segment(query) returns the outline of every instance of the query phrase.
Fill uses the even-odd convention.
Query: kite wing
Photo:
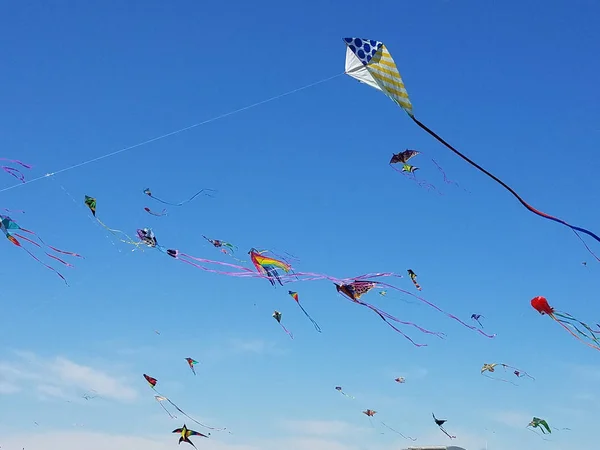
[[[345,73],[353,78],[374,88],[381,91],[389,97],[407,112],[411,117],[413,116],[412,107],[408,94],[396,65],[385,45],[381,42],[373,40],[357,38],[343,38],[347,48],[345,67]]]

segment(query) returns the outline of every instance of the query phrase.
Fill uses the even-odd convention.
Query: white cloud
[[[129,401],[137,398],[137,392],[122,378],[113,376],[99,368],[82,365],[63,357],[43,358],[31,353],[18,352],[19,359],[14,361],[0,361],[0,394],[9,394],[27,388],[28,390],[32,388],[44,397],[55,397],[66,398],[80,396],[87,391],[93,390],[102,398]]]

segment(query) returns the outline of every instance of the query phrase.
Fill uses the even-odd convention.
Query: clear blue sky
[[[598,355],[529,307],[531,297],[545,294],[551,304],[593,324],[600,320],[598,265],[568,229],[528,213],[509,194],[432,140],[384,95],[346,76],[172,137],[0,194],[0,207],[26,210],[12,217],[55,246],[84,254],[73,269],[65,269],[71,288],[7,241],[2,242],[0,341],[0,440],[3,449],[66,450],[85,444],[130,450],[175,448],[177,436],[168,434],[182,422],[170,420],[156,403],[140,374],[158,377],[160,390],[186,410],[235,434],[214,433],[210,442],[197,442],[207,449],[294,449],[385,450],[411,443],[380,427],[380,421],[418,438],[417,445],[451,443],[432,423],[430,412],[449,419],[447,428],[467,450],[494,449],[570,449],[595,441],[594,416],[600,370]],[[418,117],[475,160],[503,178],[537,208],[598,232],[600,217],[597,206],[600,131],[597,81],[600,34],[596,21],[600,8],[592,2],[381,1],[371,6],[359,1],[251,2],[145,1],[4,3],[0,16],[0,105],[0,156],[34,164],[27,177],[40,176],[344,72],[345,36],[383,40],[397,62]],[[82,201],[85,194],[98,197],[98,216],[106,225],[134,234],[137,227],[152,227],[162,244],[205,258],[224,259],[202,239],[201,234],[238,244],[242,258],[251,246],[273,248],[299,256],[295,269],[347,277],[374,271],[417,272],[425,297],[466,320],[473,313],[485,314],[485,328],[499,336],[489,341],[425,306],[405,303],[397,293],[364,297],[391,313],[448,335],[444,342],[409,331],[429,347],[414,348],[371,313],[339,297],[330,282],[306,282],[273,289],[266,280],[244,280],[204,273],[151,250],[133,253],[92,221]],[[388,167],[390,154],[407,148],[421,149],[418,174],[443,190],[443,196],[425,191]],[[204,186],[219,190],[216,198],[199,198],[159,219],[144,213],[143,207],[162,208],[141,193],[148,186],[160,197],[180,201]],[[522,368],[537,378],[515,387],[479,376],[483,362],[502,362]],[[547,419],[557,430],[548,443],[524,429],[533,414]],[[319,335],[286,293],[292,288],[324,331]],[[444,184],[431,158],[469,192]],[[270,315],[277,308],[295,339],[290,341]],[[95,385],[103,397],[85,402],[79,396]],[[194,378],[183,359],[189,356],[201,361]],[[361,410],[376,409],[375,431]],[[14,178],[1,173],[0,189],[13,185]],[[338,384],[357,399],[346,399],[333,389]],[[393,383],[396,376],[406,376],[406,385]],[[397,285],[413,290],[407,277]]]

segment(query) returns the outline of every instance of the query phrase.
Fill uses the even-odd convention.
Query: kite
[[[418,155],[421,152],[414,150],[407,149],[404,151],[393,155],[390,161],[390,164],[396,164],[398,163],[407,164],[409,160],[413,157]]]
[[[336,386],[335,389],[343,395],[349,398],[353,399],[356,398],[352,396],[347,394],[344,392],[343,391],[341,386]]]
[[[288,293],[296,302],[306,316],[313,324],[316,330],[321,334],[321,330],[319,326],[310,316],[305,310],[299,301],[299,296],[297,292],[294,292],[290,290]]]
[[[203,238],[213,245],[216,248],[220,248],[223,253],[228,254],[227,252],[234,253],[234,251],[238,248],[235,246],[227,242],[215,239],[211,239],[203,235]]]
[[[422,289],[420,285],[418,284],[417,279],[417,275],[410,269],[408,269],[407,272],[410,278],[417,290],[421,291]]]
[[[361,412],[369,417],[373,417],[377,412],[373,410],[369,409],[366,410]]]
[[[154,378],[146,374],[143,374],[143,376],[152,388],[154,389],[157,383],[157,379]]]
[[[150,189],[151,188],[148,188],[144,189],[143,193],[157,201],[161,202],[161,203],[177,207],[183,206],[185,204],[191,201],[199,195],[206,191],[212,192],[216,192],[215,190],[211,189],[203,189],[194,194],[192,197],[179,203],[173,203],[165,201],[154,196],[153,195]],[[205,192],[204,196],[205,195],[211,197],[213,196]]]
[[[181,444],[181,442],[185,442],[190,444],[191,445],[195,448],[196,448],[194,444],[189,439],[190,436],[199,436],[203,437],[208,438],[208,436],[193,430],[188,429],[185,424],[184,424],[182,428],[178,428],[172,431],[174,432],[171,433],[177,433],[182,435],[179,439],[179,444]]]
[[[420,169],[417,167],[413,166],[409,164],[403,164],[401,171],[404,172],[413,173]]]
[[[555,311],[554,308],[549,305],[546,298],[541,296],[537,296],[531,300],[531,306],[542,315],[546,314],[547,315],[554,320],[574,337],[588,346],[597,350],[600,350],[600,342],[597,335],[600,331],[594,330],[587,324],[576,319],[568,313]],[[586,329],[587,333],[581,330],[578,325]],[[592,342],[586,342],[579,336],[581,336]],[[577,334],[572,331],[570,327],[574,329]]]
[[[397,377],[399,378],[395,378],[394,382],[395,381],[398,383],[405,383],[405,378],[403,377]]]
[[[538,428],[539,428],[543,435],[544,434],[549,434],[552,432],[549,425],[546,420],[538,418],[539,417],[533,417],[532,421],[529,423],[527,427]]]
[[[34,232],[21,227],[13,220],[8,216],[0,214],[0,230],[4,233],[8,240],[16,246],[21,248],[40,264],[53,271],[68,285],[67,281],[63,275],[50,265],[45,263],[32,253],[30,250],[23,246],[17,238],[19,238],[39,248],[43,246],[56,253],[73,256],[74,257],[82,257],[79,254],[72,252],[61,250],[47,244]],[[73,267],[73,265],[44,250],[44,253],[50,258],[59,262],[68,267]],[[19,233],[27,233],[38,240],[40,243],[37,242]]]
[[[427,346],[427,344],[419,344],[414,341],[407,335],[388,321],[388,319],[401,324],[414,327],[424,333],[435,335],[442,338],[444,334],[442,333],[429,331],[411,322],[402,321],[370,304],[359,300],[361,296],[367,293],[378,286],[378,282],[363,280],[356,280],[351,283],[345,284],[341,284],[333,283],[336,287],[337,291],[353,302],[357,303],[370,309],[378,315],[385,322],[392,328],[403,336],[413,344],[418,347]]]
[[[447,423],[447,419],[437,419],[434,414],[433,412],[432,414],[433,418],[436,424],[440,429],[443,433],[451,439],[455,439],[457,437],[452,435],[451,435],[444,429],[443,425],[446,421]]]
[[[473,161],[456,149],[417,119],[413,112],[413,107],[403,81],[394,61],[385,45],[380,41],[351,37],[343,39],[347,48],[345,64],[345,73],[351,77],[382,92],[403,109],[417,125],[458,156],[471,165],[498,183],[507,190],[529,211],[539,216],[569,227],[579,237],[578,232],[585,233],[600,243],[600,237],[589,230],[571,225],[565,221],[538,210],[530,205],[515,191],[504,182]]]
[[[527,377],[535,381],[535,378],[530,375],[526,372],[519,369],[506,364],[500,363],[490,363],[492,364],[484,363],[481,369],[481,374],[491,379],[508,383],[512,384],[516,386],[516,384],[508,380],[500,378],[494,378],[484,372],[495,373],[496,366],[501,366],[504,370],[508,369],[512,370],[514,375],[518,378]]]
[[[471,319],[475,321],[483,328],[483,326],[479,319],[482,318],[486,318],[482,315],[478,314],[472,314],[471,317]]]
[[[378,293],[382,296],[386,296],[387,295],[387,291],[383,290]]]
[[[91,389],[91,392],[94,392],[95,394],[90,393],[86,393],[82,395],[82,399],[83,398],[87,400],[93,399],[98,397],[97,393],[98,392],[93,389]]]
[[[144,207],[144,210],[150,214],[154,216],[155,216],[159,217],[168,215],[167,211],[168,210],[164,209],[159,213],[153,212],[150,208],[146,207]]]
[[[7,173],[18,179],[23,183],[25,183],[25,177],[20,170],[13,167],[2,165],[1,168]],[[5,161],[17,164],[27,169],[31,169],[31,166],[18,160],[9,159],[5,158],[0,158],[0,161]]]
[[[253,264],[259,273],[268,278],[269,282],[275,287],[275,279],[283,286],[280,276],[277,269],[282,269],[285,273],[289,273],[292,266],[280,260],[264,256],[259,251],[252,247],[248,253]]]
[[[104,228],[112,234],[118,237],[121,235],[126,239],[120,238],[119,239],[121,242],[133,245],[137,248],[141,245],[139,242],[135,241],[125,233],[121,230],[113,229],[104,224],[96,215],[97,202],[96,198],[86,195],[85,194],[84,201],[85,205],[89,208],[95,220]]]
[[[185,358],[190,368],[194,375],[196,375],[196,374],[195,370],[194,365],[198,363],[199,362],[194,360],[194,359],[187,357],[189,358]]]
[[[208,426],[198,421],[190,416],[186,413],[167,397],[160,393],[156,390],[156,386],[158,382],[156,379],[144,373],[143,376],[149,384],[152,389],[158,394],[155,398],[159,403],[167,412],[171,418],[175,417],[167,410],[162,403],[164,401],[168,402],[172,406],[180,413],[197,424],[203,427],[208,429],[222,431],[226,430],[226,428],[217,428]]]
[[[281,322],[282,314],[278,311],[275,310],[272,315],[272,316],[280,325],[285,332],[289,335],[292,340],[293,338],[293,334],[287,330],[283,324],[281,324]]]

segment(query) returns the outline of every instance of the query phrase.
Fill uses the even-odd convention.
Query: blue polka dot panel
[[[412,105],[402,79],[394,61],[386,47],[382,42],[374,40],[352,37],[343,39],[347,49],[345,67],[345,73],[355,79],[383,92],[396,103],[404,109],[408,114],[412,116]]]

